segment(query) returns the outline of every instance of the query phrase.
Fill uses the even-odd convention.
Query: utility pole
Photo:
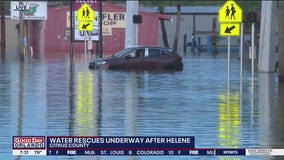
[[[125,40],[125,48],[131,46],[136,46],[138,43],[138,25],[133,23],[133,15],[137,15],[138,14],[138,10],[139,2],[138,0],[136,1],[126,1],[126,23]]]
[[[279,65],[279,73],[278,71],[279,79],[279,83],[280,83],[284,84],[284,18],[283,20],[284,12],[284,1],[278,1],[279,5],[279,45],[278,43],[279,51],[279,59],[278,57],[279,63],[278,61]]]
[[[0,26],[1,30],[1,40],[0,44],[1,48],[1,54],[4,54],[5,53],[6,41],[6,37],[5,33],[6,35],[5,22],[5,1],[1,1],[0,4],[1,2],[0,7],[1,5],[0,11],[1,9],[0,13],[1,11],[0,15],[1,13],[1,28]]]
[[[70,1],[70,5],[69,3],[70,7],[70,64],[73,65],[73,1]]]
[[[21,11],[19,11],[19,18],[20,22],[19,27],[19,49],[20,57],[23,58],[24,58],[24,43],[23,45],[24,39],[24,27],[23,12]],[[19,5],[23,5],[23,4],[22,0],[19,0]]]
[[[273,25],[273,23],[278,24],[279,20],[277,16],[278,16],[277,2],[275,1],[261,1],[261,17],[260,36],[259,55],[259,59],[258,68],[260,72],[275,72],[275,62],[276,58],[275,47],[277,44],[276,39],[278,25]],[[252,16],[253,19],[256,19],[256,14],[255,12],[255,16]],[[253,15],[253,12],[251,12],[251,15]]]

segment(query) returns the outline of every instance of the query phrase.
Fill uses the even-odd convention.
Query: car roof
[[[172,49],[170,48],[157,46],[145,45],[138,45],[136,46],[130,46],[126,48],[153,48],[166,49]]]

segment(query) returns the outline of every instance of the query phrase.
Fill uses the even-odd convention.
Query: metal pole
[[[102,41],[103,43],[102,27],[102,10],[103,12],[102,5],[102,0],[100,0],[99,6],[100,4],[99,18],[100,16],[99,22],[100,20],[99,25],[100,30],[99,35],[99,39],[100,37],[99,42],[99,49],[100,47],[99,52],[99,57],[101,58],[104,56],[102,54],[103,50],[103,46]]]
[[[227,89],[229,93],[229,89],[230,75],[230,36],[228,36],[228,58],[227,62],[228,60],[227,65]]]
[[[70,1],[70,63],[73,63],[73,42],[72,44],[73,40],[73,1]]]
[[[138,14],[138,10],[139,2],[137,1],[126,1],[126,21],[125,38],[125,47],[134,46],[138,44],[137,42],[139,41],[137,39],[138,35],[138,25],[133,23],[133,15],[134,15]]]
[[[91,33],[93,31],[88,31],[88,62],[92,61],[91,60],[91,54],[92,46]]]
[[[227,107],[231,106],[230,105],[229,103],[230,97],[230,36],[228,36],[228,52],[227,50],[228,54],[227,67],[227,98],[226,96],[227,103]]]
[[[20,35],[19,40],[19,45],[20,57],[23,58],[24,58],[24,46],[23,41],[24,43],[23,31],[24,27],[23,22],[24,24],[23,19],[23,13],[21,10],[19,13],[19,22],[20,20],[19,24],[20,22],[19,27],[19,37]],[[24,3],[20,0],[19,1],[19,5],[21,5]]]
[[[6,33],[5,29],[6,31],[5,22],[5,1],[1,1],[0,3],[0,7],[1,21],[1,27],[0,25],[1,31],[1,43],[0,41],[1,49],[1,54],[5,55],[3,54],[5,54],[6,40],[6,35],[5,31]]]
[[[254,23],[252,23],[251,27],[252,33],[251,42],[252,40],[251,51],[251,75],[252,73],[251,78],[251,122],[253,122],[254,106]]]
[[[251,28],[252,26],[252,41],[251,54],[252,54],[251,56],[252,60],[251,61],[252,65],[251,63],[252,67],[252,71],[251,69],[252,76],[251,74],[252,78],[251,80],[252,84],[252,92],[254,88],[254,53],[255,55],[254,51],[255,53],[254,46],[254,24],[253,22]]]
[[[241,23],[241,27],[240,30],[241,34],[240,37],[241,35],[240,40],[240,97],[242,97],[242,88],[243,74],[243,23]]]
[[[30,20],[25,21],[27,22],[26,32],[27,34],[26,33],[27,39],[27,49],[26,47],[27,55],[28,53],[31,57],[31,51],[30,36]]]
[[[24,26],[23,32],[24,40],[23,45],[24,43],[24,55],[26,56],[28,54],[27,51],[27,28],[26,21],[24,21],[23,28]]]
[[[84,31],[84,52],[85,66],[87,63],[87,56],[86,53],[87,55],[86,51],[87,47],[87,42],[86,44],[87,38],[86,31]]]

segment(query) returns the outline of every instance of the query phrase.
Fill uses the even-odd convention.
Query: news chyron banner
[[[116,155],[172,155],[176,152],[182,154],[181,150],[185,150],[188,148],[195,148],[193,136],[179,137],[129,137],[97,136],[61,136],[31,137],[13,136],[13,155],[46,155],[50,156],[55,155],[55,156],[74,155]]]
[[[14,136],[13,139],[13,155],[46,155],[46,137],[44,136]]]
[[[173,137],[162,137],[126,136],[128,137],[121,136],[117,137],[111,136],[13,136],[13,155],[34,155],[57,156],[129,156],[180,156],[178,155],[187,156],[284,156],[284,149],[253,149],[231,148],[195,148],[195,137],[191,136]]]

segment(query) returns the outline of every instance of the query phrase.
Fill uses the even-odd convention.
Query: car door
[[[144,59],[144,65],[145,65],[147,69],[160,69],[164,66],[163,65],[161,62],[161,49],[159,48],[147,48]]]
[[[123,69],[127,69],[129,70],[136,69],[142,69],[143,67],[143,59],[145,51],[145,49],[143,48],[138,48],[133,50],[129,53],[123,58],[123,62],[121,63],[121,67],[119,68]]]

